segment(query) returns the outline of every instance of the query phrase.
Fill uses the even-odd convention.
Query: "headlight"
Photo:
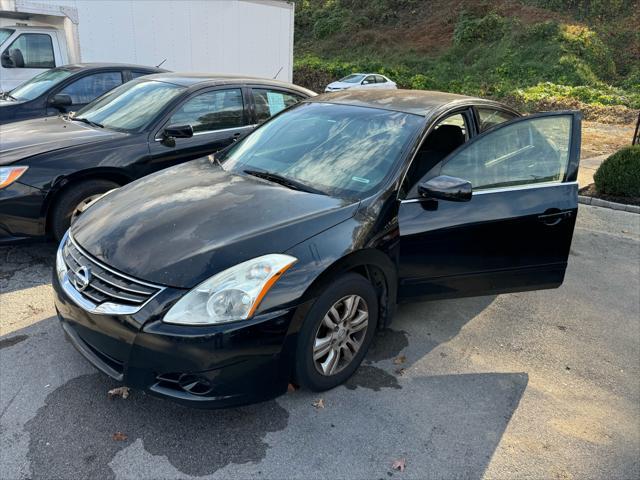
[[[56,270],[58,278],[61,282],[67,270],[67,267],[64,260],[64,249],[66,245],[68,237],[68,231],[63,237],[61,241],[57,250],[56,259]]]
[[[251,317],[256,310],[262,299],[283,273],[297,261],[296,257],[280,254],[269,254],[239,264],[215,275],[191,290],[174,305],[165,316],[163,321],[169,323],[191,325],[207,325],[218,324],[247,319]]]
[[[28,168],[27,166],[11,166],[9,167],[0,167],[0,189],[4,188],[8,186],[17,180],[25,173]]]

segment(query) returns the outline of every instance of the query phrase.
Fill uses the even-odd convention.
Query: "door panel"
[[[417,198],[402,201],[399,209],[400,245],[400,280],[399,297],[403,299],[454,297],[556,287],[563,282],[577,211],[577,184],[574,179],[578,160],[580,123],[577,114],[570,113],[546,114],[513,120],[473,139],[444,160],[426,175],[425,180],[441,174],[453,174],[481,185],[469,202],[462,202]],[[552,128],[550,133],[545,133],[549,126],[542,120],[560,114],[569,119],[569,131],[560,134]],[[527,133],[522,145],[516,137],[507,140],[510,132],[518,136]],[[550,140],[557,141],[552,150],[548,150]],[[522,183],[528,174],[534,175],[528,183]],[[553,181],[548,179],[554,175],[561,176]]]
[[[211,90],[196,93],[187,99],[173,111],[163,126],[176,125],[191,125],[194,131],[193,137],[175,139],[175,146],[169,146],[161,141],[162,129],[156,134],[150,145],[150,162],[155,170],[163,168],[204,156],[215,152],[229,145],[239,138],[252,130],[253,126],[248,125],[248,113],[246,108],[247,102],[243,99],[242,88],[228,88]]]

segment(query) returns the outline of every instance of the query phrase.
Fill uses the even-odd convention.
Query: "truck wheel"
[[[58,197],[52,209],[50,221],[51,232],[55,240],[59,242],[73,221],[75,221],[89,206],[94,201],[108,191],[120,186],[114,182],[105,180],[90,180],[71,185]]]
[[[327,390],[344,382],[355,372],[371,345],[378,321],[378,298],[372,284],[363,276],[353,273],[349,273],[338,278],[322,293],[310,310],[300,331],[296,354],[295,379],[298,384],[315,391]]]

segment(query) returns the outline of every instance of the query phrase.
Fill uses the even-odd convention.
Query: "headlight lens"
[[[4,188],[8,186],[17,180],[27,171],[28,167],[26,166],[11,166],[9,167],[0,167],[0,189]]]
[[[68,231],[63,237],[61,241],[57,250],[56,259],[56,270],[58,278],[61,282],[67,270],[67,267],[64,260],[64,249],[67,242],[68,236]]]
[[[256,310],[262,299],[283,273],[298,260],[294,257],[282,254],[269,254],[239,264],[215,275],[191,290],[174,305],[165,316],[163,321],[167,323],[190,325],[212,325],[247,319],[251,317]]]

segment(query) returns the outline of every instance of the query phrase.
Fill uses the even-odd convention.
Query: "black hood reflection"
[[[138,278],[170,286],[191,288],[217,272],[248,259],[265,254],[282,252],[312,236],[352,216],[359,204],[340,199],[297,191],[253,177],[228,173],[204,158],[151,175],[109,194],[94,205],[70,229],[75,239],[85,250],[112,267]]]

